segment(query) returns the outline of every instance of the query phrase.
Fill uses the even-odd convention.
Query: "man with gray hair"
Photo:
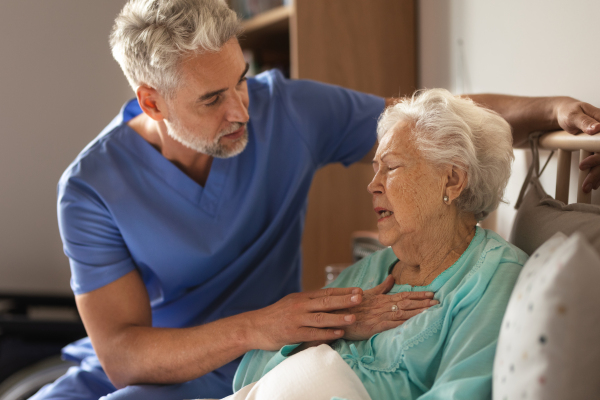
[[[241,356],[250,349],[277,350],[286,344],[311,341],[331,341],[365,325],[396,326],[427,307],[431,294],[413,293],[401,313],[357,312],[355,307],[369,299],[375,310],[377,298],[391,288],[390,280],[369,292],[353,288],[300,293],[300,244],[309,187],[316,169],[336,161],[348,165],[367,157],[375,144],[376,119],[391,100],[314,82],[286,80],[278,71],[268,71],[251,80],[244,78],[248,69],[237,39],[241,27],[237,17],[222,0],[130,0],[117,18],[110,39],[113,52],[137,96],[124,105],[118,116],[81,153],[61,177],[58,188],[59,227],[72,272],[71,285],[89,337],[65,347],[63,356],[80,364],[35,395],[34,399],[95,399],[102,397],[137,399],[176,399],[198,397],[223,397],[231,393],[231,382]],[[481,94],[472,98],[500,112],[512,125],[517,143],[531,130],[559,128],[592,133],[600,131],[600,110],[569,98],[521,98]]]

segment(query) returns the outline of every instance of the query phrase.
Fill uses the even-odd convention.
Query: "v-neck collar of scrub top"
[[[142,111],[136,99],[133,99],[123,107],[121,114],[122,118],[121,124],[126,130],[123,135],[123,141],[128,149],[150,170],[159,176],[170,186],[182,196],[211,216],[216,215],[225,186],[232,162],[232,158],[225,159],[214,157],[208,177],[204,187],[199,184],[187,175],[130,127],[125,124],[134,117],[140,115]]]
[[[458,260],[436,277],[429,285],[423,286],[412,286],[408,284],[394,284],[393,288],[386,294],[393,294],[401,292],[418,292],[422,291],[437,292],[454,274],[460,267],[465,254],[469,254],[469,249],[478,244],[482,239],[482,229],[477,225],[475,234],[468,247],[461,255]],[[399,260],[397,257],[396,260],[392,262],[388,268],[388,270],[391,274],[393,267]]]

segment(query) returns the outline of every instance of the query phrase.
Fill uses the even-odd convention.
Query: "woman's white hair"
[[[467,172],[467,185],[455,202],[460,211],[474,213],[477,220],[482,220],[503,201],[503,194],[511,172],[511,165],[514,158],[512,147],[512,137],[510,125],[497,113],[477,105],[470,99],[454,96],[445,89],[418,90],[411,98],[405,98],[387,108],[379,118],[377,131],[379,140],[386,134],[400,121],[408,122],[412,127],[411,132],[417,148],[424,158],[436,166],[452,165]]]
[[[124,7],[116,19],[110,38],[110,43],[113,56],[120,65],[133,89],[143,84],[151,86],[167,97],[172,97],[181,84],[178,72],[179,64],[183,57],[195,54],[218,51],[227,41],[239,35],[241,31],[241,25],[235,12],[228,8],[224,0],[131,0]]]

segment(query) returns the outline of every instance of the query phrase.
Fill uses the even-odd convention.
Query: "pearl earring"
[[[443,196],[443,201],[446,203],[448,203],[449,199],[450,198],[446,195]]]

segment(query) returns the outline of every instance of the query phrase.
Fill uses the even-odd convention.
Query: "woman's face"
[[[375,175],[368,188],[373,197],[373,204],[378,220],[379,239],[385,246],[405,246],[419,240],[420,234],[425,232],[439,221],[443,212],[443,207],[447,207],[442,200],[444,184],[441,171],[428,164],[414,145],[410,132],[411,127],[405,121],[400,121],[381,139],[373,163]]]

